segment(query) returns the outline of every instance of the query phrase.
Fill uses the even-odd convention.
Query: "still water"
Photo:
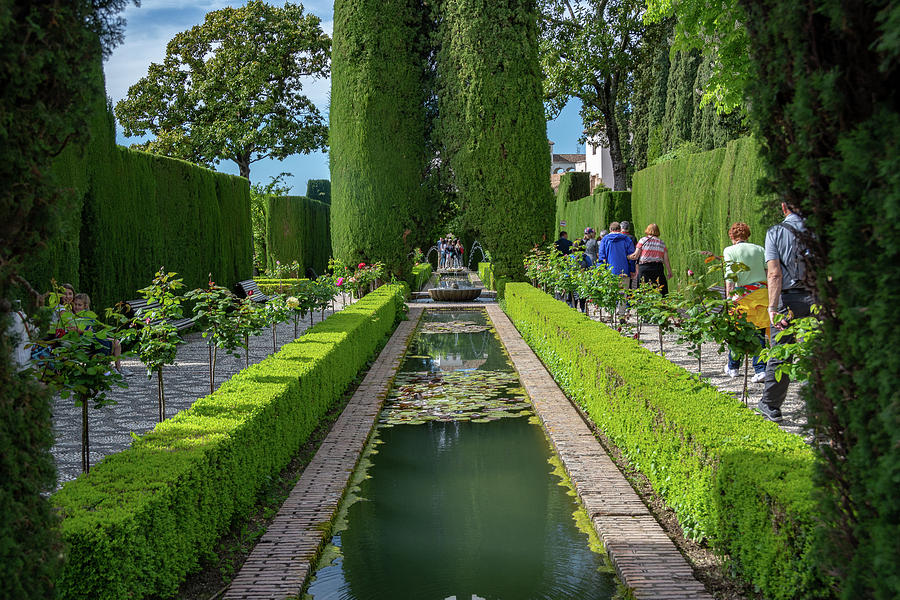
[[[355,476],[335,526],[335,535],[305,596],[317,600],[365,600],[388,599],[457,600],[606,599],[616,597],[617,584],[611,568],[584,524],[580,530],[575,517],[581,509],[553,465],[551,449],[498,339],[481,311],[428,311],[379,420],[377,431]]]

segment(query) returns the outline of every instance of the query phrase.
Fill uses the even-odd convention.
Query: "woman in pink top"
[[[671,277],[671,268],[667,248],[664,242],[659,238],[660,232],[658,224],[650,223],[645,230],[645,236],[638,241],[635,252],[629,255],[628,259],[638,261],[638,286],[645,281],[658,285],[663,296],[668,295],[667,277]]]

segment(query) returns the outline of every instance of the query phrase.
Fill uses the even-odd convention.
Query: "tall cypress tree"
[[[444,0],[441,12],[438,55],[439,103],[440,112],[438,138],[442,141],[441,157],[449,162],[462,206],[476,227],[483,245],[491,252],[496,275],[503,277],[523,278],[522,256],[534,245],[547,239],[555,208],[549,183],[550,160],[542,102],[542,80],[537,51],[537,12],[534,0]]]
[[[332,62],[332,98],[330,114],[330,161],[332,188],[331,228],[334,256],[348,263],[384,261],[391,272],[403,276],[410,244],[409,238],[426,209],[422,183],[425,161],[425,111],[423,58],[419,36],[424,12],[418,0],[336,0]]]

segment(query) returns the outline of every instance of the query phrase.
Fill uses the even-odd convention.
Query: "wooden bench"
[[[262,303],[266,302],[270,299],[267,295],[261,292],[256,281],[252,279],[238,282],[234,287],[235,294],[240,298],[250,297],[252,301]]]
[[[125,316],[130,319],[140,319],[142,315],[160,307],[159,303],[155,302],[149,302],[145,299],[136,299],[123,302],[117,304],[117,309]],[[194,323],[194,319],[186,316],[185,318],[170,320],[170,323],[180,332],[190,328]],[[160,320],[151,322],[155,323]]]

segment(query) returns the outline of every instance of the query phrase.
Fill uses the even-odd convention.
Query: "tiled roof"
[[[581,154],[553,154],[552,158],[553,162],[564,162],[577,163],[585,161],[585,155]]]

